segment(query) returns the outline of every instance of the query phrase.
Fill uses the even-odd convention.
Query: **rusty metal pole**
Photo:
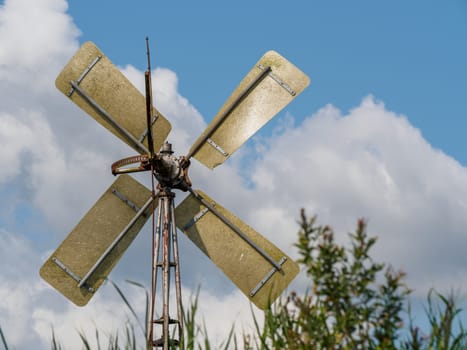
[[[178,324],[179,342],[182,343],[183,333],[183,315],[181,295],[181,284],[179,264],[178,244],[176,224],[175,219],[175,215],[174,198],[171,198],[171,229],[173,251],[173,255],[175,270],[175,280],[176,298],[177,310]]]
[[[162,217],[162,211],[159,209],[162,208],[162,198],[158,195],[158,214],[157,218],[156,225],[152,233],[153,235],[152,260],[152,284],[151,293],[150,310],[148,322],[148,344],[147,348],[152,349],[154,345],[154,326],[155,320],[154,316],[156,304],[157,283],[158,269],[158,264],[160,244],[161,229]]]
[[[176,231],[174,201],[175,194],[167,189],[158,193],[158,217],[156,227],[154,231],[153,266],[153,279],[150,318],[150,327],[148,335],[148,350],[157,347],[167,350],[179,345],[182,336],[183,326],[181,298],[181,290],[179,264],[178,245]],[[176,295],[177,319],[170,317],[170,309],[171,267],[175,270],[175,283]],[[161,314],[160,318],[155,319],[155,315],[157,307],[155,298],[158,285],[158,276],[157,271],[160,267],[162,271],[161,281],[162,303],[160,306]],[[178,335],[178,339],[170,339],[170,324],[177,324]],[[154,339],[154,324],[158,324],[162,326],[162,336],[158,339]]]
[[[167,192],[163,198],[163,259],[162,263],[163,275],[162,281],[163,291],[163,306],[162,321],[163,327],[162,334],[163,346],[163,350],[169,350],[169,300],[170,278],[170,242],[169,238],[170,230],[169,200]]]

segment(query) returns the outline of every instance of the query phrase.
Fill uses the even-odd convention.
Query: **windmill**
[[[175,157],[171,144],[166,141],[171,128],[169,121],[153,106],[149,46],[147,40],[148,69],[145,73],[146,96],[142,95],[92,42],[85,42],[56,78],[56,87],[95,120],[135,150],[139,154],[114,162],[110,168],[117,178],[40,268],[41,277],[76,305],[85,306],[107,277],[125,251],[148,220],[152,220],[152,256],[151,297],[147,336],[148,348],[159,347],[165,349],[179,345],[183,327],[177,227],[219,267],[223,272],[257,307],[264,309],[279,296],[299,271],[298,265],[277,247],[202,191],[193,189],[188,173],[192,157],[210,169],[223,163],[246,141],[308,86],[309,78],[293,64],[274,51],[265,53],[243,79],[203,133],[198,138],[185,156]],[[128,174],[143,171],[150,171],[152,188],[148,189]],[[188,196],[175,208],[175,190],[188,192]],[[176,317],[171,317],[171,307],[176,306]],[[175,286],[175,298],[170,298],[170,290]],[[161,326],[160,337],[156,337],[156,327]],[[163,298],[155,298],[160,292]]]

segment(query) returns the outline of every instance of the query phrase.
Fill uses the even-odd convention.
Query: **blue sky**
[[[38,278],[39,267],[114,179],[108,168],[113,161],[134,153],[67,100],[54,87],[55,76],[84,41],[93,41],[139,89],[146,63],[145,37],[150,36],[155,104],[174,126],[169,138],[178,154],[185,152],[259,57],[268,50],[275,49],[311,77],[311,85],[224,165],[211,172],[195,161],[190,170],[196,188],[201,188],[295,258],[294,243],[298,213],[303,206],[310,215],[317,214],[319,223],[330,224],[343,242],[360,216],[368,220],[370,234],[379,236],[375,258],[405,270],[416,297],[424,297],[431,286],[440,289],[452,287],[466,293],[467,261],[464,248],[467,244],[467,159],[463,134],[467,126],[467,0],[435,1],[365,1],[229,2],[190,2],[120,1],[10,0],[0,2],[0,117],[0,193],[4,204],[0,208],[0,305],[0,325],[15,348],[49,348],[50,324],[61,338],[78,340],[76,329],[92,332],[94,325],[112,330],[126,318],[124,306],[110,286],[104,286],[86,308],[76,308]],[[223,338],[233,321],[249,323],[251,310],[246,299],[182,235],[181,243],[183,292],[187,299],[201,282],[204,304],[199,306],[212,335]],[[142,232],[110,277],[117,281],[129,280],[148,281],[147,229]],[[144,295],[130,288],[126,291],[137,305],[143,305]],[[302,290],[308,282],[302,273],[291,287]]]

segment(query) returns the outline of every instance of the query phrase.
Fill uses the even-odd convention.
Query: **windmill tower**
[[[263,55],[243,79],[203,133],[198,138],[185,156],[175,156],[171,144],[166,141],[171,128],[169,121],[153,106],[149,49],[148,54],[148,69],[145,74],[146,97],[140,93],[93,43],[87,41],[74,55],[56,79],[56,87],[100,124],[135,150],[138,154],[112,163],[111,170],[117,178],[53,253],[40,269],[41,277],[77,306],[85,306],[107,277],[122,255],[148,220],[152,221],[152,255],[151,300],[147,339],[148,348],[160,347],[165,350],[180,344],[183,326],[177,227],[221,269],[226,275],[257,307],[264,309],[279,296],[299,271],[298,265],[276,246],[202,191],[193,189],[188,173],[192,157],[212,170],[222,164],[246,141],[308,86],[309,78],[285,58],[272,50]],[[142,171],[150,173],[152,188],[148,189],[128,174]],[[189,192],[188,196],[175,208],[174,200],[176,191]],[[175,286],[175,299],[170,298],[170,290]]]

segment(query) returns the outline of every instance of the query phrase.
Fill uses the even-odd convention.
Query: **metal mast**
[[[145,75],[145,98],[111,61],[91,42],[84,43],[60,73],[55,82],[58,89],[96,121],[136,151],[138,155],[122,159],[111,165],[112,173],[119,176],[102,195],[41,267],[40,274],[45,280],[76,305],[83,306],[92,298],[147,221],[152,220],[152,242],[151,297],[147,322],[147,349],[170,349],[183,346],[183,322],[177,229],[181,230],[259,309],[265,309],[276,299],[299,272],[299,266],[275,245],[201,190],[192,188],[188,173],[191,157],[211,169],[222,164],[253,135],[308,86],[310,80],[304,73],[275,51],[267,51],[250,70],[185,156],[174,157],[171,144],[165,141],[171,130],[170,122],[153,106],[149,44],[146,37],[148,66]],[[150,171],[152,188],[147,188],[126,173]],[[188,196],[174,208],[175,189],[188,192]],[[175,296],[169,293],[175,288]]]
[[[155,214],[152,215],[152,249],[151,296],[148,323],[147,345],[148,349],[159,347],[168,350],[180,344],[183,334],[183,319],[177,233],[176,229],[174,200],[175,194],[172,189],[188,190],[191,185],[187,172],[190,164],[186,157],[174,158],[171,143],[165,142],[159,152],[155,154],[153,142],[153,125],[159,116],[153,107],[150,58],[148,38],[146,38],[146,42],[148,65],[145,74],[146,106],[147,127],[142,139],[148,142],[148,153],[119,160],[112,165],[112,171],[113,175],[136,172],[151,171],[153,214],[155,210],[154,204],[157,197],[157,219]],[[176,312],[176,317],[171,317],[170,308],[171,304],[175,304]],[[175,300],[170,297],[170,291],[174,284],[176,293]],[[156,297],[160,292],[162,296],[162,303],[160,306],[156,301]],[[161,335],[157,336],[156,325],[161,325]],[[133,163],[140,163],[139,167],[126,167]],[[155,181],[158,182],[156,195]]]
[[[148,348],[161,347],[166,350],[170,347],[178,346],[183,335],[183,317],[181,299],[181,291],[177,234],[175,220],[175,211],[174,202],[175,194],[171,189],[175,186],[169,174],[172,166],[177,163],[163,161],[162,159],[171,159],[172,150],[170,144],[165,143],[160,154],[156,158],[154,151],[152,129],[153,119],[158,118],[153,112],[150,53],[148,37],[146,40],[147,62],[147,70],[145,74],[146,100],[147,128],[147,137],[149,152],[149,164],[152,177],[152,194],[155,198],[154,179],[159,177],[157,170],[162,171],[163,188],[159,182],[158,203],[158,214],[156,223],[153,214],[152,235],[152,282],[147,344]],[[170,309],[171,269],[174,273],[176,294],[175,301],[177,312],[177,318],[170,317]],[[156,317],[156,296],[159,284],[159,290],[162,294],[162,306],[160,312],[160,317]],[[154,325],[162,325],[162,332],[160,338],[155,338]],[[170,327],[173,323],[177,326],[172,333],[174,337],[170,338]],[[158,270],[162,271],[158,284]],[[175,331],[179,333],[175,337]],[[169,164],[169,169],[165,166]]]
[[[166,189],[157,193],[158,201],[158,212],[155,230],[153,230],[153,253],[152,276],[152,289],[149,319],[148,340],[148,347],[161,347],[165,350],[174,346],[178,346],[183,335],[183,316],[182,312],[178,244],[174,211],[174,199],[175,195],[170,189]],[[174,271],[174,278],[176,294],[175,299],[177,318],[171,318],[170,305],[172,301],[170,297],[170,291],[172,283],[171,278],[173,276],[170,271]],[[156,317],[156,294],[162,293],[162,305],[159,305],[160,317]],[[160,338],[156,338],[154,327],[156,325],[162,325],[162,332]],[[170,325],[175,325],[175,328],[170,329]],[[160,276],[157,271],[161,271]],[[172,333],[173,337],[169,337]]]

